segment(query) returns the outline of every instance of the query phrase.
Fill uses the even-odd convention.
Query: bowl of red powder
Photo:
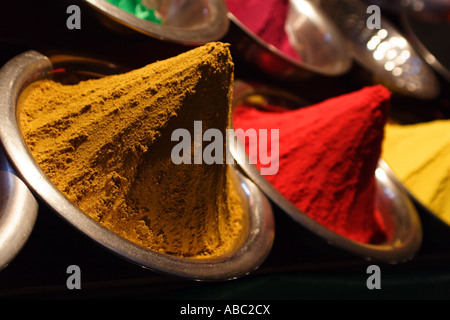
[[[415,255],[422,243],[422,227],[416,210],[406,193],[393,180],[385,163],[379,160],[390,103],[390,92],[381,85],[368,87],[311,105],[289,93],[262,85],[237,81],[234,94],[233,123],[238,142],[231,152],[243,170],[263,191],[270,199],[297,223],[328,244],[366,259],[395,263],[407,261]]]
[[[293,78],[304,77],[315,73],[327,76],[336,76],[341,75],[348,71],[352,62],[350,54],[345,41],[331,20],[321,14],[314,4],[308,1],[300,0],[268,0],[264,1],[256,0],[241,1],[237,0],[226,0],[229,18],[232,22],[230,34],[236,35],[230,41],[235,49],[248,61],[270,75],[282,78],[288,77]]]

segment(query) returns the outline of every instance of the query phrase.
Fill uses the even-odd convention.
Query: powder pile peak
[[[213,128],[225,131],[229,126],[234,67],[227,44],[216,42],[201,46],[164,61],[159,61],[131,72],[81,82],[75,85],[64,85],[48,80],[39,81],[27,88],[20,99],[20,123],[26,141],[33,155],[50,180],[73,202],[94,219],[113,231],[136,243],[157,251],[185,257],[198,257],[219,255],[232,249],[238,241],[245,224],[244,213],[228,165],[175,165],[171,159],[171,150],[175,143],[171,139],[172,132],[179,127],[192,131],[194,121],[202,120],[203,130]]]
[[[375,172],[381,152],[381,148],[389,107],[390,93],[384,86],[374,86],[364,88],[358,91],[333,98],[311,106],[299,109],[278,111],[266,111],[249,106],[238,106],[233,116],[233,124],[235,128],[273,129],[279,129],[279,172],[274,176],[264,176],[278,191],[305,213],[318,222],[332,230],[355,241],[366,242],[376,242],[385,237],[384,226],[379,224],[375,207]],[[248,143],[245,148],[250,152]]]

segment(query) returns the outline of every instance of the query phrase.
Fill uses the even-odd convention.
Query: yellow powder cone
[[[39,81],[27,88],[20,98],[20,123],[26,141],[35,158],[52,182],[72,201],[91,217],[115,232],[136,243],[157,251],[187,257],[207,257],[220,255],[231,250],[239,241],[245,225],[245,215],[227,164],[174,164],[171,158],[171,151],[176,142],[171,141],[171,133],[178,128],[185,128],[192,133],[194,121],[201,120],[203,131],[213,127],[224,132],[229,127],[234,67],[227,45],[218,42],[204,45],[172,58],[123,74],[85,81],[69,86],[46,80]]]
[[[413,195],[423,204],[450,225],[450,120],[437,120],[429,122],[409,125],[387,124],[385,138],[383,145],[383,157],[388,164]]]

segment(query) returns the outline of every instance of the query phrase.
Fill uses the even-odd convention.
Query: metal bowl
[[[405,10],[400,13],[400,19],[410,42],[426,62],[450,84],[450,53],[448,43],[448,38],[450,34],[450,22],[440,19],[435,19],[434,15],[432,19],[424,18],[416,12],[411,13],[411,11]],[[446,3],[446,10],[441,11],[450,14],[450,3]],[[430,32],[432,32],[432,36],[430,36]]]
[[[237,169],[233,167],[237,186],[247,206],[248,220],[248,232],[244,235],[240,246],[233,252],[225,256],[214,258],[196,259],[182,258],[156,252],[135,244],[119,236],[92,219],[66,198],[46,176],[35,161],[27,147],[17,123],[17,100],[22,90],[33,81],[50,76],[54,70],[54,66],[49,58],[35,51],[28,51],[10,60],[1,70],[0,83],[0,94],[3,98],[0,103],[0,138],[6,153],[10,159],[11,163],[32,191],[42,199],[49,207],[72,225],[102,246],[110,250],[123,258],[148,269],[162,273],[195,280],[224,280],[233,279],[248,274],[258,267],[264,261],[271,249],[274,236],[274,224],[270,205],[265,197],[251,181],[239,173]],[[68,56],[59,56],[58,65],[76,66],[80,68],[83,60],[79,58],[72,58]],[[87,75],[92,74],[93,60],[87,60]],[[97,61],[100,70],[107,69],[111,65]]]
[[[34,227],[37,216],[38,206],[37,201],[24,183],[17,175],[11,166],[1,147],[0,148],[0,270],[4,269],[15,257],[20,251],[28,239]],[[0,131],[3,131],[3,126]]]
[[[355,60],[372,74],[375,82],[382,83],[393,91],[405,95],[427,100],[436,98],[440,93],[440,83],[435,73],[421,57],[399,30],[382,15],[380,15],[380,27],[372,29],[367,27],[367,5],[359,0],[310,0],[318,5],[320,9],[332,19],[351,45],[351,51]]]
[[[302,58],[302,60],[294,59],[273,45],[268,43],[255,34],[230,11],[227,15],[237,29],[234,36],[230,41],[235,49],[245,60],[254,65],[268,74],[277,78],[303,78],[315,74],[326,76],[337,76],[346,73],[352,65],[352,59],[346,43],[343,37],[330,19],[319,10],[314,4],[304,0],[291,0],[289,10],[285,24],[285,29],[292,45]]]
[[[385,163],[381,159],[375,173],[377,187],[376,202],[377,208],[387,223],[392,225],[393,235],[388,241],[378,244],[368,244],[354,241],[338,234],[325,227],[314,220],[288,200],[277,190],[273,187],[250,161],[242,145],[238,142],[232,150],[230,150],[235,160],[245,173],[266,195],[270,199],[296,222],[313,234],[324,240],[330,245],[365,259],[394,264],[412,259],[420,248],[422,241],[422,227],[416,210],[405,191],[397,185]],[[253,96],[262,97],[264,102],[273,100],[282,101],[284,106],[291,106],[291,108],[298,108],[305,105],[305,101],[294,97],[290,94],[264,85],[255,85],[237,81],[234,100],[234,106],[244,103]]]
[[[229,26],[229,21],[226,14],[227,11],[226,6],[222,0],[200,0],[196,1],[186,0],[151,0],[143,1],[144,6],[148,2],[148,7],[156,10],[161,13],[164,18],[164,22],[159,24],[139,18],[133,14],[126,11],[112,4],[105,0],[84,0],[110,22],[126,28],[131,29],[158,39],[188,45],[195,45],[204,44],[212,41],[216,41],[227,33]]]

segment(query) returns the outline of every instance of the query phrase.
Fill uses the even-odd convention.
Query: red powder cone
[[[382,142],[390,104],[390,93],[384,86],[378,85],[364,88],[358,91],[327,100],[318,104],[295,110],[286,110],[282,112],[264,111],[248,106],[237,106],[233,116],[234,128],[250,129],[279,129],[279,170],[277,174],[265,176],[268,181],[283,195],[305,213],[318,222],[336,232],[353,240],[368,243],[380,241],[380,234],[386,236],[386,231],[376,215],[375,202],[376,188],[374,175],[381,152]],[[246,144],[246,150],[251,154],[250,146]],[[261,168],[259,160],[256,167]]]

